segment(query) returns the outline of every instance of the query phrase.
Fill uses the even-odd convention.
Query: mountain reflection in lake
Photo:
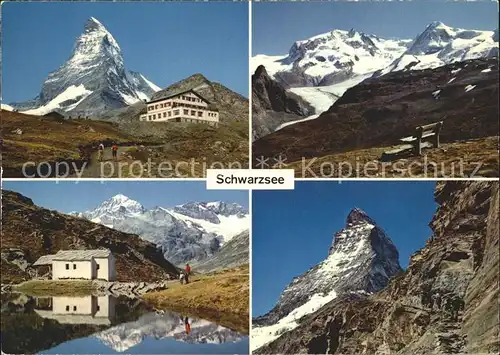
[[[249,354],[248,337],[208,321],[190,317],[169,311],[154,312],[149,306],[140,299],[118,298],[111,296],[75,296],[33,297],[20,294],[2,294],[1,334],[2,352],[10,354],[56,353],[61,354],[106,354],[122,352],[144,354]]]

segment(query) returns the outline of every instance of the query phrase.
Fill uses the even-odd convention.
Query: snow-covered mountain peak
[[[92,16],[85,24],[82,32],[76,39],[70,58],[56,70],[50,73],[44,82],[40,93],[35,99],[20,103],[13,103],[12,106],[21,112],[34,115],[43,115],[52,111],[58,111],[80,116],[88,115],[92,118],[113,109],[121,108],[149,98],[160,88],[148,80],[140,73],[127,71],[125,67],[122,52],[116,40],[103,24]]]
[[[84,32],[77,38],[73,52],[73,54],[69,61],[70,64],[84,66],[84,63],[94,60],[98,57],[106,57],[114,62],[119,66],[123,66],[123,60],[120,47],[115,39],[109,31],[105,28],[103,24],[93,17],[91,17],[84,26]]]
[[[146,210],[138,201],[133,200],[122,194],[118,194],[104,201],[92,211],[84,212],[82,216],[94,222],[103,224],[108,226],[112,226],[116,220],[121,220],[144,213]]]
[[[292,280],[282,293],[276,306],[267,314],[254,320],[254,327],[252,331],[252,347],[255,349],[278,338],[284,333],[297,327],[302,317],[315,312],[334,299],[342,295],[353,293],[365,295],[375,292],[386,286],[390,278],[401,271],[398,251],[390,239],[380,227],[361,209],[355,207],[349,215],[346,227],[340,231],[334,234],[334,239],[327,258]]]
[[[122,194],[118,194],[102,202],[97,208],[84,212],[72,212],[71,215],[93,221],[124,232],[136,234],[161,248],[166,259],[175,264],[179,265],[188,261],[200,261],[217,253],[223,245],[242,232],[249,229],[250,219],[248,212],[238,205],[219,201],[215,203],[197,202],[191,202],[171,208],[157,206],[151,209],[146,209],[138,202]]]

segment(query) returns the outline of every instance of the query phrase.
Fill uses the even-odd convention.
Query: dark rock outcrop
[[[284,86],[271,78],[268,74],[264,66],[260,65],[252,76],[252,120],[253,138],[254,140],[272,132],[280,125],[286,122],[291,122],[308,116],[314,114],[314,109],[304,100],[296,94],[286,91]]]
[[[442,142],[452,142],[498,135],[499,130],[498,113],[498,58],[469,60],[433,69],[390,73],[381,77],[368,79],[350,89],[325,112],[316,119],[291,125],[258,140],[253,145],[254,158],[262,156],[269,157],[284,154],[288,162],[300,161],[302,157],[309,158],[367,148],[390,146],[398,143],[398,139],[415,134],[416,126],[437,122],[443,120],[444,124],[440,137]]]
[[[1,247],[2,255],[1,271],[2,283],[20,282],[31,278],[30,274],[31,266],[22,267],[24,263],[33,264],[41,255],[54,254],[59,250],[108,248],[116,259],[116,265],[117,277],[119,281],[162,281],[166,279],[177,278],[178,272],[177,268],[165,259],[161,250],[156,248],[154,244],[145,241],[136,235],[121,232],[89,221],[42,208],[37,206],[28,198],[18,193],[2,189],[2,202],[3,206],[2,223],[2,243]],[[14,250],[16,254],[23,253],[22,258],[18,257],[12,260]]]
[[[499,204],[499,183],[490,181],[449,181],[437,183],[435,199],[439,206],[430,226],[434,233],[423,248],[412,255],[407,270],[392,280],[384,290],[364,299],[356,299],[351,296],[338,298],[302,320],[300,326],[260,349],[259,353],[315,353],[344,354],[348,353],[387,354],[497,353],[500,349],[499,336],[499,273],[499,226],[498,222]]]

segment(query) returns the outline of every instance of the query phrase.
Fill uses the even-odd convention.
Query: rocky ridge
[[[252,123],[253,135],[252,139],[255,140],[276,130],[277,127],[287,122],[292,122],[297,120],[314,114],[314,108],[299,96],[286,90],[284,86],[270,77],[267,72],[264,66],[260,65],[252,76]]]
[[[235,267],[246,264],[249,264],[249,246],[250,242],[249,235],[249,231],[247,230],[233,237],[228,243],[224,244],[217,254],[200,262],[191,262],[192,268],[198,272],[207,273]]]

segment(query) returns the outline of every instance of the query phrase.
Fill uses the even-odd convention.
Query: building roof
[[[212,104],[207,99],[202,96],[197,92],[192,89],[187,90],[177,91],[176,91],[169,94],[166,91],[165,95],[161,95],[160,97],[150,101],[148,101],[148,104],[151,103],[160,101],[168,99],[174,97],[190,92],[194,94],[209,104]]]
[[[33,265],[34,266],[47,265],[51,265],[52,263],[53,257],[56,255],[43,255],[45,256],[41,256]]]
[[[96,249],[94,250],[60,250],[53,256],[52,260],[66,261],[85,260],[90,260],[93,258],[107,258],[111,253],[109,249]]]

